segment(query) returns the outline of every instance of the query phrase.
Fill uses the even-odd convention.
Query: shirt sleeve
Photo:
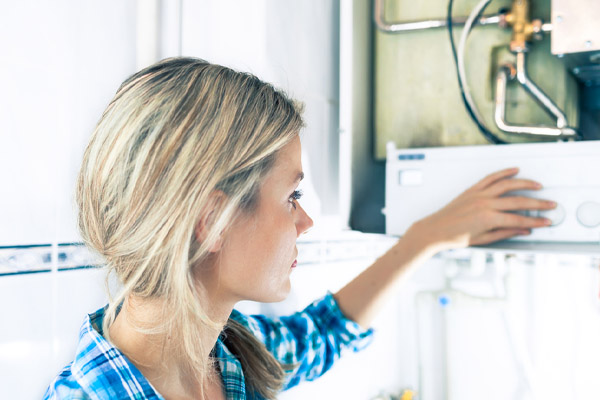
[[[325,373],[341,355],[347,352],[355,352],[363,349],[372,341],[373,329],[366,330],[344,316],[332,294],[328,292],[324,297],[314,302],[302,311],[288,316],[271,319],[263,315],[246,316],[234,310],[231,317],[245,326],[259,339],[282,365],[286,371],[286,379],[284,385],[284,390],[292,387],[304,380],[313,380]]]

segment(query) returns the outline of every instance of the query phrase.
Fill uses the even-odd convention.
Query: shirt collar
[[[103,337],[102,325],[106,306],[87,317],[80,330],[78,344],[74,361],[71,367],[71,372],[86,393],[94,400],[134,399],[163,400],[165,399],[157,392],[139,370],[115,347]],[[219,336],[213,352],[219,366],[227,400],[246,399],[246,394],[244,376],[241,365],[237,358],[232,354]]]
[[[83,389],[93,400],[126,399],[158,399],[163,400],[163,397],[156,392],[149,382],[135,366],[115,347],[103,337],[102,324],[106,307],[87,316],[80,331],[78,344],[74,361],[71,367],[71,371]]]

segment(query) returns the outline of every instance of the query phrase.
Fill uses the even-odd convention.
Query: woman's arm
[[[377,311],[390,295],[397,284],[408,277],[410,273],[439,251],[489,243],[519,235],[529,234],[531,228],[546,227],[552,222],[544,218],[525,217],[508,211],[531,209],[547,210],[557,206],[552,202],[524,197],[513,196],[501,197],[507,193],[518,190],[538,190],[542,187],[535,181],[511,178],[519,171],[514,168],[496,172],[488,176],[464,192],[441,210],[413,224],[401,239],[372,265],[334,295],[343,313],[363,327],[369,327]]]
[[[263,315],[254,315],[246,316],[234,310],[231,317],[251,332],[266,348],[283,367],[286,373],[284,385],[284,391],[304,381],[310,381],[318,378],[331,368],[334,363],[345,353],[358,351],[368,346],[372,338],[372,331],[363,329],[355,322],[347,318],[341,311],[332,295],[329,293],[322,298],[317,300],[301,311],[288,316],[284,316],[277,318],[270,318]]]

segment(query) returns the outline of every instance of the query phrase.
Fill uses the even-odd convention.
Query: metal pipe
[[[513,66],[502,66],[497,73],[496,84],[495,109],[494,116],[495,122],[499,129],[504,132],[514,134],[541,136],[562,137],[569,138],[577,136],[577,132],[568,126],[560,127],[530,126],[524,125],[513,125],[506,122],[505,117],[506,90],[508,80],[516,77],[517,73]]]
[[[447,19],[412,21],[392,23],[385,21],[383,0],[374,0],[374,17],[377,28],[382,31],[392,33],[404,32],[446,27],[447,23]],[[478,24],[483,25],[498,24],[501,20],[501,14],[494,14],[496,15],[483,16],[478,20]],[[468,17],[456,17],[452,19],[453,25],[464,25]]]
[[[516,55],[516,78],[521,84],[532,96],[549,114],[557,119],[556,126],[559,128],[563,128],[568,126],[567,117],[553,101],[532,81],[528,78],[526,70],[526,57],[524,52],[518,52]]]

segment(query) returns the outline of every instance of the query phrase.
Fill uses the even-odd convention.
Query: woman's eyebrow
[[[298,182],[304,179],[304,172],[300,171],[301,172],[298,172],[294,181],[294,183]]]

